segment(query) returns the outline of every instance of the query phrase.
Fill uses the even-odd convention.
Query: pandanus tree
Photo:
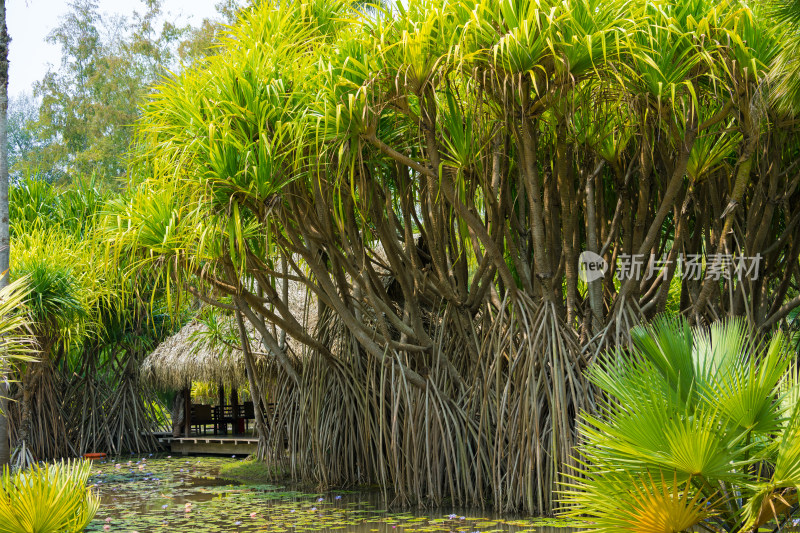
[[[77,260],[70,254],[83,252],[75,241],[49,237],[38,233],[25,236],[31,241],[21,246],[19,241],[14,243],[15,257],[11,275],[15,277],[25,277],[29,280],[27,304],[29,318],[38,347],[38,359],[20,367],[19,376],[19,412],[16,442],[20,449],[19,463],[27,464],[31,458],[63,457],[75,452],[68,446],[67,429],[61,408],[61,389],[57,374],[57,368],[64,356],[67,339],[81,327],[86,316],[85,298],[80,291],[73,266]]]
[[[12,441],[19,450],[18,462],[64,457],[96,450],[141,452],[155,445],[154,439],[142,433],[143,428],[157,429],[159,406],[149,389],[138,382],[138,366],[144,355],[172,325],[150,313],[151,294],[148,278],[133,279],[125,277],[125,259],[110,253],[105,244],[105,227],[101,213],[113,196],[98,190],[91,179],[77,182],[72,189],[58,190],[46,182],[30,177],[11,187],[11,231],[14,254],[11,275],[27,287],[24,312],[37,343],[37,359],[17,366],[12,376],[10,416]]]
[[[160,282],[173,303],[187,293],[237,318],[246,345],[245,320],[258,332],[261,346],[242,347],[270,354],[280,373],[267,449],[297,476],[323,484],[379,481],[402,502],[443,500],[544,513],[553,511],[553,493],[576,444],[576,415],[594,405],[594,389],[582,373],[604,348],[627,343],[630,327],[669,308],[703,324],[718,316],[741,315],[762,330],[779,324],[797,304],[798,254],[797,130],[793,119],[771,103],[764,80],[778,44],[772,22],[743,3],[702,0],[604,1],[495,0],[440,2],[421,0],[363,14],[336,0],[263,4],[243,11],[214,56],[159,85],[144,110],[138,136],[138,172],[148,177],[117,211],[110,246]],[[608,265],[603,277],[582,281],[578,258],[583,249],[598,253]],[[291,313],[288,286],[303,287],[317,319]],[[758,274],[734,275],[733,266],[760,253]],[[288,440],[291,460],[282,453]]]

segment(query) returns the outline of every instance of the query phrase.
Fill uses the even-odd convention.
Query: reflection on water
[[[460,509],[444,509],[408,512],[387,512],[383,507],[381,496],[374,492],[358,492],[336,491],[325,494],[304,493],[273,485],[239,485],[218,477],[220,467],[238,460],[234,458],[182,457],[133,457],[95,464],[92,480],[101,496],[101,509],[87,531],[103,531],[106,525],[109,531],[131,532],[168,531],[172,533],[226,532],[308,533],[566,533],[577,530],[565,527],[558,521],[494,515],[486,512]]]

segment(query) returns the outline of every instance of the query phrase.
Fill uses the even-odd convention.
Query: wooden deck
[[[248,455],[257,452],[258,441],[257,437],[246,435],[197,435],[199,436],[179,437],[165,436],[158,439],[165,447],[169,446],[172,452],[187,455],[191,453],[203,454]]]

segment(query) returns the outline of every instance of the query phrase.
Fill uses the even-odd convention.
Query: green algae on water
[[[104,531],[104,526],[109,526],[109,531],[145,533],[163,531],[173,533],[227,532],[300,533],[543,533],[577,525],[554,519],[497,519],[493,517],[453,512],[445,515],[435,512],[426,514],[404,512],[390,513],[371,504],[367,494],[348,491],[337,491],[321,494],[304,493],[273,484],[246,485],[233,483],[219,476],[221,470],[236,471],[238,466],[246,463],[242,459],[207,457],[122,457],[94,465],[91,482],[101,494],[101,508],[86,532]]]

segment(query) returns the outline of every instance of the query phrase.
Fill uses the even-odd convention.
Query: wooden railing
[[[248,429],[249,421],[255,419],[254,406],[252,402],[244,402],[243,404],[235,405],[214,406],[199,404],[191,404],[190,427],[199,434],[207,434],[209,427],[213,427],[213,434],[228,434],[228,425],[230,425],[232,434],[242,433]],[[271,404],[268,409],[272,408]]]

